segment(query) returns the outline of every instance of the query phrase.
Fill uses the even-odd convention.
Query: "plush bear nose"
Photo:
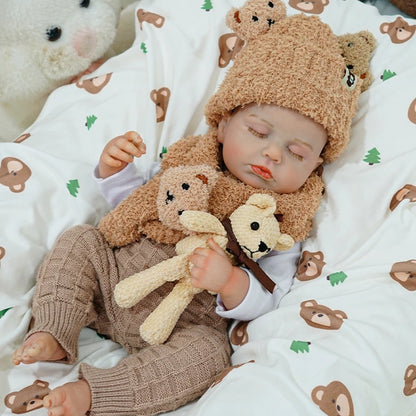
[[[171,194],[169,190],[166,193],[167,197],[166,197],[165,202],[166,206],[169,202],[172,202],[175,198],[173,194]]]
[[[258,251],[259,250],[261,252],[265,252],[269,250],[268,246],[262,241],[261,241],[259,245]]]

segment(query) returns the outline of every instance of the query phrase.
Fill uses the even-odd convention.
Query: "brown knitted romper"
[[[124,278],[173,256],[175,247],[155,243],[146,238],[124,247],[112,249],[97,229],[88,225],[81,225],[68,230],[61,235],[41,266],[37,278],[36,292],[33,301],[34,325],[28,335],[40,331],[50,332],[67,352],[67,360],[69,364],[76,362],[78,353],[78,339],[81,329],[86,326],[92,327],[102,334],[121,344],[130,353],[113,368],[99,369],[81,363],[80,376],[88,381],[92,395],[91,415],[151,415],[172,410],[202,395],[221,371],[229,365],[230,349],[226,331],[226,321],[215,314],[215,297],[205,292],[197,295],[182,315],[172,334],[165,344],[150,346],[140,338],[139,327],[146,317],[171,290],[174,283],[168,283],[149,295],[134,307],[127,309],[120,308],[114,301],[113,292],[115,285]]]

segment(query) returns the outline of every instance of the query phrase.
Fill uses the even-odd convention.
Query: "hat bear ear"
[[[247,41],[255,38],[271,29],[275,23],[286,16],[286,6],[279,0],[248,0],[243,7],[239,9],[233,8],[227,13],[226,20],[227,26],[237,34],[242,39]]]
[[[371,32],[364,30],[356,33],[348,33],[337,37],[341,48],[341,52],[346,64],[347,69],[358,78],[362,79],[361,91],[364,91],[372,84],[373,76],[370,70],[370,62],[374,51],[376,47],[376,40]]]

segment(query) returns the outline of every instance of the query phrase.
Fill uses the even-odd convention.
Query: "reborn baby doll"
[[[249,311],[255,317],[277,306],[281,298],[289,289],[294,270],[275,268],[284,252],[274,250],[259,260],[261,267],[275,273],[278,269],[284,277],[275,276],[276,287],[271,294],[245,269],[232,265],[227,256],[213,243],[207,248],[197,248],[190,257],[193,286],[220,293],[216,310],[216,299],[205,290],[196,296],[182,314],[171,335],[163,345],[149,345],[141,338],[138,330],[141,324],[173,287],[169,282],[152,292],[130,309],[119,308],[112,294],[118,282],[175,254],[173,245],[186,236],[182,230],[166,227],[158,216],[157,196],[161,176],[168,167],[206,165],[218,171],[218,179],[210,194],[208,211],[222,220],[247,201],[250,195],[261,192],[271,195],[276,202],[281,231],[299,242],[307,237],[323,191],[323,183],[317,170],[320,164],[335,160],[346,147],[362,81],[347,70],[337,38],[328,27],[315,16],[296,15],[286,18],[283,4],[266,0],[251,0],[239,11],[233,10],[228,16],[228,24],[236,31],[241,27],[246,44],[237,55],[222,84],[206,106],[206,118],[210,128],[206,135],[182,139],[170,147],[161,164],[161,172],[133,192],[100,222],[99,227],[79,226],[64,232],[40,268],[32,307],[34,322],[23,345],[12,355],[15,364],[41,361],[76,362],[78,337],[83,326],[90,326],[122,345],[130,353],[113,368],[99,369],[84,363],[80,367],[79,380],[53,389],[42,401],[53,415],[126,415],[133,414],[150,415],[171,410],[199,397],[229,363],[229,348],[226,317],[241,319],[240,310]],[[169,204],[173,197],[167,193],[164,203]],[[299,255],[299,243],[293,255]]]

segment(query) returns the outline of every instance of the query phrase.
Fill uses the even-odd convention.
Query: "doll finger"
[[[141,154],[145,154],[146,152],[146,144],[143,142],[142,141],[139,145],[139,147],[138,147],[141,152],[143,153]]]
[[[221,255],[226,257],[226,255],[224,251],[215,241],[211,236],[207,241],[208,246],[217,253]]]
[[[108,154],[103,154],[101,158],[101,162],[102,162],[106,165],[112,167],[120,167],[122,163],[120,160],[115,158]]]
[[[132,142],[128,141],[126,141],[120,146],[120,150],[131,156],[139,157],[143,155],[145,153],[145,149],[143,152],[140,148],[140,144],[139,146]]]
[[[128,140],[139,143],[137,142],[143,141],[140,135],[135,131],[129,131],[124,134],[124,135]]]
[[[133,131],[128,131],[124,136],[129,142],[134,143],[135,146],[138,147],[144,142],[141,136],[137,132]]]

